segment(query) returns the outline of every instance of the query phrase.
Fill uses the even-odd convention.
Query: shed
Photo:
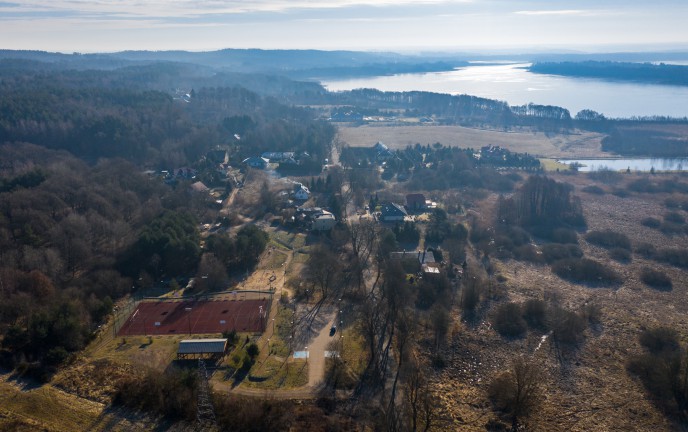
[[[222,357],[225,353],[227,347],[228,339],[193,339],[180,341],[177,354],[177,360],[188,359],[200,359]]]

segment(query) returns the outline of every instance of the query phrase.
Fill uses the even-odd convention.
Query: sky
[[[571,50],[595,52],[606,51],[642,51],[672,49],[688,50],[688,0],[655,0],[651,1],[619,0],[366,0],[46,0],[0,1],[0,49],[26,49],[65,52],[111,52],[125,50],[176,50],[203,51],[230,48],[357,50],[410,52],[431,51],[522,51]]]

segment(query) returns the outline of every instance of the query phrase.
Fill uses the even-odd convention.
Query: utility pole
[[[197,421],[202,431],[215,431],[218,429],[213,406],[210,399],[210,392],[206,367],[203,360],[199,358],[199,389],[197,407]]]

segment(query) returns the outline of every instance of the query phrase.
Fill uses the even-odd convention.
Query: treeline
[[[191,71],[168,65],[150,65],[143,67],[125,68],[109,71],[48,71],[19,68],[0,69],[0,142],[29,142],[55,149],[64,149],[82,158],[94,161],[102,157],[120,157],[150,166],[166,169],[195,162],[209,150],[221,146],[233,149],[232,155],[238,159],[264,151],[303,151],[320,161],[328,156],[335,129],[330,125],[314,119],[314,113],[306,109],[290,107],[240,87],[199,87],[197,91],[191,90],[187,101],[173,100],[174,93],[165,88],[163,92],[156,79],[185,82]],[[235,129],[234,117],[248,117],[243,126]],[[207,83],[199,79],[196,84]]]
[[[688,138],[683,134],[681,129],[675,130],[669,129],[663,130],[658,127],[640,127],[629,124],[629,125],[619,126],[613,129],[610,134],[602,140],[602,150],[625,155],[638,156],[677,157],[683,157],[688,156]]]
[[[595,78],[622,81],[636,81],[646,83],[677,85],[688,85],[688,66],[666,64],[640,63],[601,61],[584,61],[582,62],[538,62],[530,66],[529,71],[534,73],[549,74],[578,77]]]

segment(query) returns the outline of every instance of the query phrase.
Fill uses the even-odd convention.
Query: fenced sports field
[[[141,301],[123,323],[119,329],[118,336],[140,335],[171,335],[220,333],[233,330],[237,332],[264,332],[268,317],[271,300],[270,296],[256,299],[234,299],[212,300],[207,299],[185,300],[171,300],[149,299]]]

